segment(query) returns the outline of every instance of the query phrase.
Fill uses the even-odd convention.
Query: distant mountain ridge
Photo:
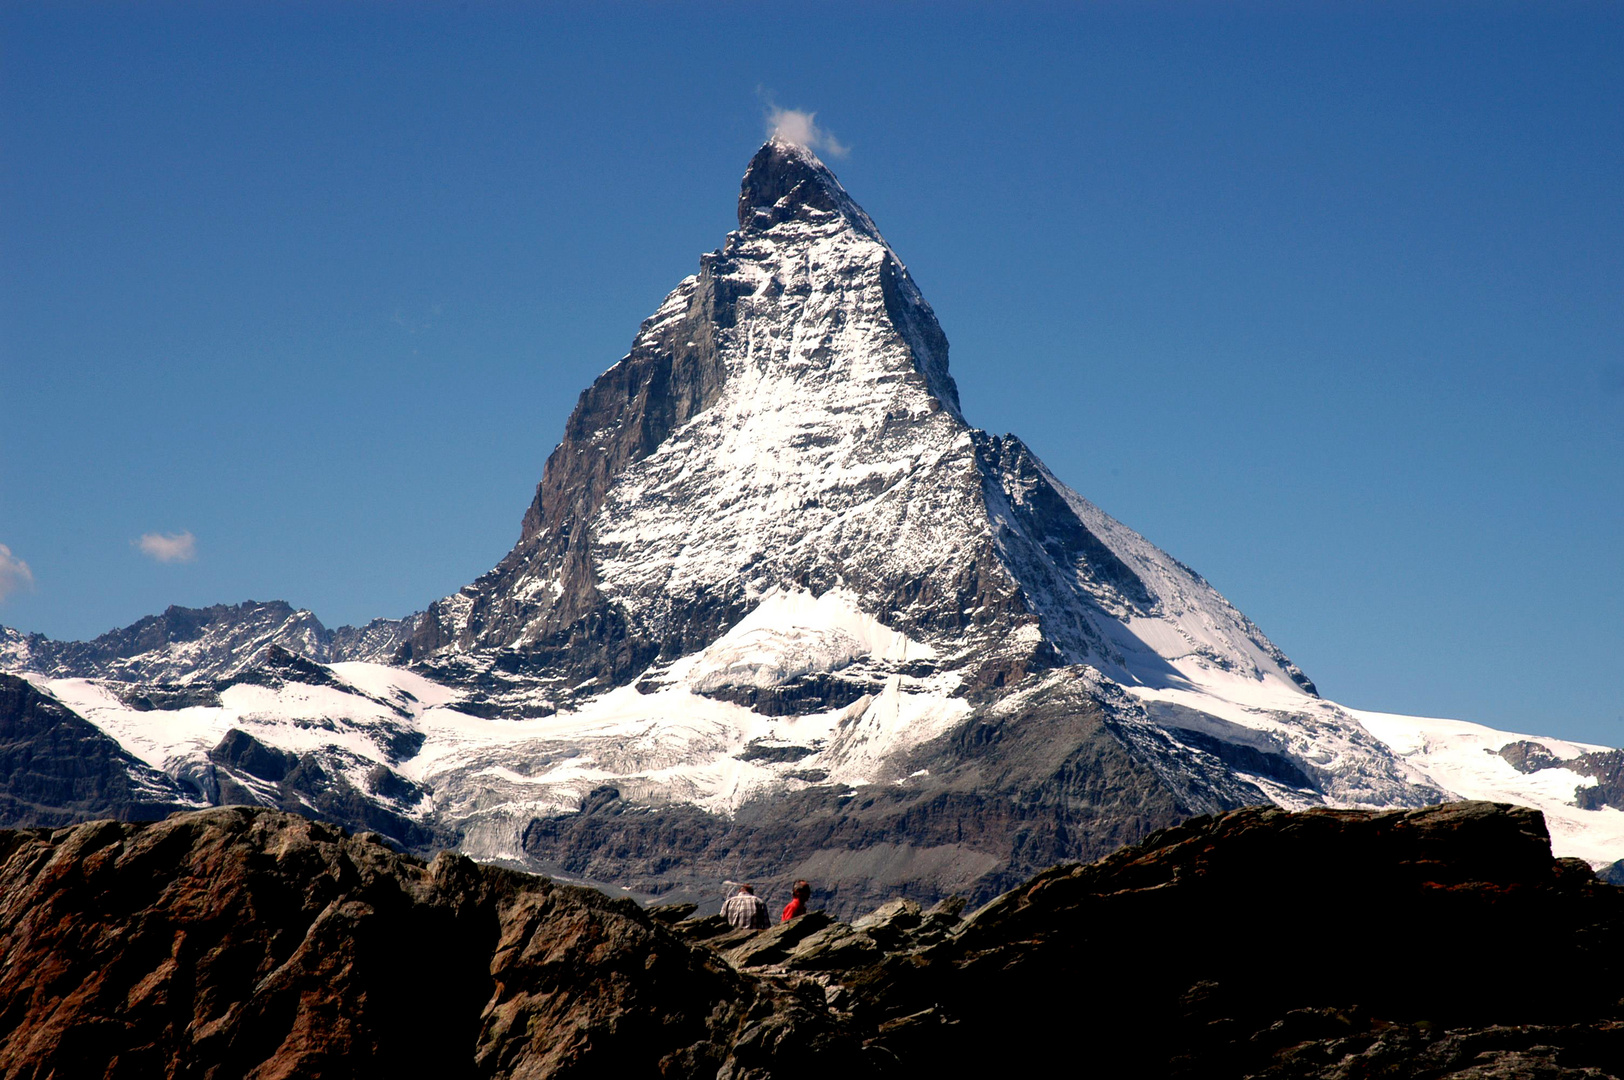
[[[903,263],[826,166],[805,148],[773,138],[752,157],[740,187],[737,229],[642,323],[627,354],[584,391],[547,463],[513,549],[487,574],[413,618],[327,631],[311,613],[277,603],[171,610],[84,644],[0,632],[0,662],[198,801],[274,805],[381,832],[415,851],[448,841],[474,857],[671,898],[714,899],[720,880],[818,878],[832,908],[848,913],[897,893],[926,902],[953,892],[984,900],[1053,862],[1095,858],[1191,816],[1253,805],[1415,808],[1459,796],[1538,805],[1559,851],[1605,865],[1624,855],[1617,762],[1601,748],[1505,733],[1466,724],[1358,712],[1321,698],[1307,676],[1202,577],[1063,485],[1019,439],[970,427],[948,368],[946,336]]]
[[[124,681],[189,683],[230,677],[267,646],[274,644],[322,663],[356,660],[387,663],[409,639],[418,617],[373,620],[364,626],[328,629],[307,609],[295,609],[283,601],[247,601],[234,605],[219,604],[204,608],[169,607],[160,615],[145,617],[125,628],[112,630],[87,642],[61,641],[0,627],[0,669],[26,670],[69,678],[106,678]]]

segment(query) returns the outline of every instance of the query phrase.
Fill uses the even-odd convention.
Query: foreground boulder
[[[0,832],[0,1077],[114,1077],[571,1076],[588,1067],[631,1076],[752,1076],[754,1059],[833,1054],[819,992],[812,1011],[779,988],[739,974],[715,954],[680,942],[631,903],[443,854],[427,865],[370,839],[277,811],[225,808],[184,814],[147,826],[101,821],[66,829]]]
[[[229,808],[182,814],[152,825],[95,822],[66,829],[0,832],[0,1077],[565,1077],[595,1075],[746,1078],[999,1075],[1069,1062],[1068,1071],[1105,1076],[1354,1080],[1358,1078],[1593,1078],[1624,1075],[1624,894],[1574,860],[1553,860],[1541,815],[1508,805],[1467,803],[1400,812],[1242,810],[1195,819],[1091,865],[1056,866],[967,917],[953,901],[928,909],[901,898],[848,925],[816,912],[755,935],[688,918],[689,907],[644,912],[631,902],[442,854],[427,865],[379,842],[276,811]]]
[[[1552,859],[1543,817],[1534,810],[1487,803],[1458,803],[1407,812],[1250,809],[1194,819],[1091,865],[1055,867],[994,901],[937,943],[900,951],[839,977],[871,1049],[917,1068],[969,1074],[1066,1053],[1103,1075],[1304,1078],[1426,1077],[1589,1078],[1624,1074],[1624,891],[1599,881],[1581,860]]]

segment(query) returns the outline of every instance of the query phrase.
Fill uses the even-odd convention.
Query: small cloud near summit
[[[195,558],[196,552],[195,537],[188,530],[177,534],[167,534],[151,533],[143,534],[135,544],[142,553],[161,563],[190,562]]]
[[[818,126],[815,122],[816,113],[790,109],[782,109],[770,105],[767,119],[770,135],[820,153],[826,153],[839,159],[849,155],[850,147],[839,142],[832,133]]]
[[[7,545],[0,544],[0,602],[12,594],[23,589],[32,588],[34,583],[33,573],[26,562],[14,556]]]

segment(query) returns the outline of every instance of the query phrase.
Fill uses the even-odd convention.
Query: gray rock
[[[810,911],[794,919],[779,923],[752,935],[749,939],[724,953],[731,963],[740,968],[760,967],[781,963],[790,956],[800,942],[826,927],[833,921],[823,911]]]
[[[834,923],[803,939],[784,963],[785,967],[798,971],[848,971],[862,968],[879,961],[886,954],[878,942],[868,934],[855,931],[847,923]]]
[[[896,898],[886,902],[867,914],[856,919],[852,924],[853,929],[872,932],[876,930],[904,932],[918,926],[922,918],[923,910],[917,902],[904,898]]]
[[[658,921],[670,924],[674,924],[689,918],[697,909],[697,905],[690,902],[667,904],[650,906],[644,909],[650,917]]]
[[[98,818],[138,821],[158,819],[175,810],[198,805],[198,796],[124,751],[114,740],[23,678],[0,673],[0,822],[29,826],[61,826]]]

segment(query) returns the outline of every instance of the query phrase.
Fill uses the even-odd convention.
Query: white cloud
[[[139,550],[157,561],[165,563],[193,561],[196,554],[195,537],[188,530],[177,534],[167,534],[151,533],[143,534],[136,543]]]
[[[13,593],[25,588],[32,589],[34,582],[32,571],[26,562],[14,556],[8,546],[0,543],[0,602]]]
[[[849,153],[850,147],[840,143],[832,134],[815,123],[815,112],[778,108],[770,104],[767,120],[770,135],[801,146],[842,159]]]

